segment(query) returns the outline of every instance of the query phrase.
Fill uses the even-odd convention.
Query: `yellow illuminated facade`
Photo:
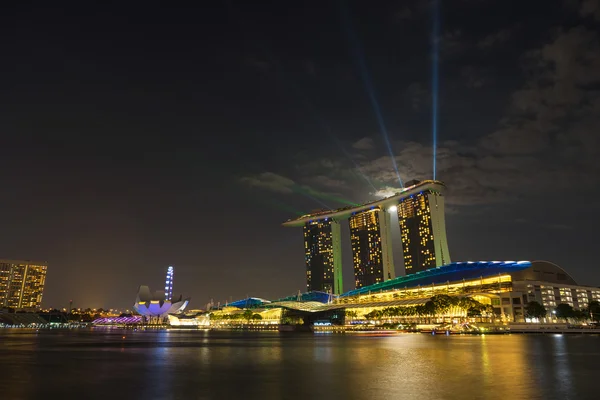
[[[315,327],[330,326],[322,329],[337,329],[335,325],[341,326],[340,315],[344,315],[344,325],[358,327],[384,323],[434,324],[488,323],[504,326],[511,323],[553,323],[558,322],[553,312],[557,305],[562,303],[571,305],[575,310],[584,311],[591,302],[600,300],[600,287],[581,286],[560,267],[547,261],[482,261],[455,263],[412,276],[399,278],[370,287],[350,291],[338,297],[331,297],[326,301],[318,296],[307,297],[299,296],[294,300],[290,297],[270,302],[262,299],[257,308],[249,308],[253,312],[235,307],[224,308],[211,314],[211,326],[245,324],[278,324],[290,325],[299,318]],[[532,301],[544,304],[547,314],[534,321],[527,316],[528,303]],[[367,228],[375,222],[377,217],[366,215],[356,222],[352,229]],[[434,296],[444,301],[447,306],[435,308]],[[320,325],[315,322],[328,320],[332,325]],[[474,309],[471,300],[479,303]],[[538,275],[546,280],[537,280]]]
[[[356,288],[359,288],[381,282],[392,277],[390,272],[386,273],[386,261],[391,250],[386,245],[389,234],[385,228],[389,225],[385,221],[386,216],[383,211],[377,208],[352,215],[349,220],[353,258],[354,272]]]
[[[407,274],[414,273],[438,266],[449,264],[450,260],[446,235],[443,197],[439,193],[432,191],[425,191],[411,196],[403,200],[397,207],[403,250],[404,263]]]
[[[0,260],[0,307],[9,307],[17,309],[36,309],[40,308],[41,304],[46,275],[47,267],[44,263],[35,263],[28,261]]]
[[[458,282],[451,282],[399,289],[392,290],[349,297],[343,297],[336,300],[335,303],[346,304],[381,303],[404,300],[419,299],[428,299],[438,294],[444,294],[452,296],[457,296],[472,295],[476,293],[494,293],[498,294],[512,291],[512,277],[508,274],[502,274],[497,276],[473,279],[469,280],[462,280]]]
[[[306,266],[307,291],[321,291],[335,294],[339,294],[343,292],[342,277],[340,228],[339,223],[330,218],[323,220],[311,221],[305,224],[304,229],[305,258]]]

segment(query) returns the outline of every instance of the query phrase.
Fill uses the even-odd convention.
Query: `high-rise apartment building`
[[[405,269],[408,274],[451,263],[446,236],[443,195],[435,190],[425,190],[404,199],[398,204],[397,209],[400,227]]]
[[[353,258],[355,282],[357,288],[381,282],[395,277],[393,263],[393,254],[391,246],[390,217],[388,213],[378,207],[369,210],[357,213],[351,216],[349,220]]]
[[[341,254],[340,227],[338,222],[330,218],[321,220],[309,221],[304,226],[305,259],[306,265],[307,291],[317,291],[330,292],[334,294],[339,294],[343,292]]]
[[[47,267],[46,263],[15,260],[0,260],[0,307],[9,307],[19,309],[32,309],[39,308],[41,304],[46,275]]]

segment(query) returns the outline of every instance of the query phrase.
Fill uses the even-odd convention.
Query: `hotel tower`
[[[391,212],[398,213],[406,275],[450,263],[445,227],[444,204],[443,192],[445,188],[443,182],[428,180],[426,181],[411,181],[398,194],[366,204],[334,210],[322,210],[287,221],[282,225],[294,227],[302,226],[304,230],[305,256],[308,291],[321,291],[339,294],[343,292],[340,229],[340,222],[347,219],[349,223],[355,282],[355,287],[359,288],[395,278],[395,271],[393,259],[393,246],[391,234]]]
[[[307,291],[319,291],[337,294],[342,293],[341,249],[340,232],[340,226],[338,222],[330,218],[327,218],[318,220],[306,222],[304,226],[305,259],[306,267]]]

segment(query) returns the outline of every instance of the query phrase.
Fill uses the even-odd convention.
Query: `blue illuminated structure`
[[[227,304],[231,306],[241,308],[251,308],[275,306],[283,302],[296,302],[300,304],[311,304],[320,303],[324,306],[338,298],[354,296],[409,288],[424,287],[438,284],[453,283],[515,273],[532,267],[531,261],[480,261],[478,262],[457,262],[396,278],[383,282],[349,291],[338,296],[318,291],[313,291],[285,297],[272,302],[264,299],[252,297]]]
[[[439,80],[439,41],[440,19],[439,0],[434,0],[432,5],[433,11],[433,21],[432,44],[433,49],[432,60],[432,88],[431,92],[432,96],[432,141],[433,163],[433,179],[436,180],[436,170],[438,123],[438,102]]]
[[[481,261],[477,262],[457,262],[419,272],[372,285],[353,290],[342,294],[340,297],[347,297],[352,296],[398,289],[411,288],[436,284],[496,276],[500,274],[507,274],[523,270],[531,266],[531,262],[527,261],[521,261],[517,262],[513,261]]]
[[[226,304],[228,306],[240,308],[252,308],[259,307],[263,305],[271,303],[269,300],[267,300],[260,298],[252,297],[247,298],[230,303]]]
[[[338,297],[329,293],[318,291],[311,291],[309,292],[302,293],[298,295],[290,296],[276,300],[279,302],[284,301],[309,301],[318,302],[326,304],[330,302],[334,298]]]
[[[169,301],[172,299],[173,289],[174,267],[169,265],[166,277],[165,288],[165,299]]]
[[[317,291],[311,291],[309,292],[301,293],[276,300],[274,302],[294,301],[303,302],[316,302],[326,304],[330,303],[336,296],[325,292]],[[242,308],[255,308],[267,306],[273,302],[265,299],[254,297],[248,297],[248,298],[235,301],[227,304],[227,306]]]

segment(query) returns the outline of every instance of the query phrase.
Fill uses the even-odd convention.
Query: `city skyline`
[[[281,228],[281,221],[318,209],[346,207],[391,195],[411,179],[432,179],[432,113],[437,102],[437,179],[445,183],[446,233],[452,261],[487,260],[548,260],[564,267],[578,281],[600,286],[600,273],[595,267],[595,231],[600,215],[594,200],[600,193],[600,144],[594,128],[599,125],[600,41],[598,12],[577,2],[478,2],[459,0],[461,7],[441,4],[440,33],[432,39],[430,2],[381,1],[378,8],[356,1],[291,5],[273,1],[254,5],[237,1],[180,9],[124,5],[118,10],[93,10],[83,5],[68,9],[12,5],[0,17],[5,61],[1,67],[8,84],[3,94],[0,172],[4,193],[0,198],[0,216],[6,228],[0,234],[0,258],[45,260],[49,263],[42,306],[67,307],[70,301],[85,307],[130,308],[139,285],[162,286],[167,265],[177,268],[177,292],[191,297],[193,309],[207,303],[256,295],[276,299],[306,288],[306,249],[301,246],[299,230]],[[340,232],[344,292],[354,285],[350,229],[343,223]],[[396,276],[404,275],[402,248],[396,245],[393,252]],[[399,216],[390,214],[393,239],[400,240]],[[432,78],[432,56],[439,62],[439,87]]]

